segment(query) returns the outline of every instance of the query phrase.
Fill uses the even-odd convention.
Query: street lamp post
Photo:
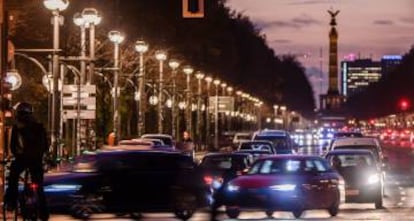
[[[63,19],[60,15],[60,12],[65,10],[68,7],[69,3],[67,0],[44,0],[43,3],[46,8],[52,11],[53,19],[52,17],[53,31],[53,43],[52,66],[53,86],[51,120],[51,142],[54,153],[56,156],[58,146],[57,139],[59,136],[59,123],[60,117],[58,111],[59,110],[58,106],[60,102],[59,95],[59,86],[58,88],[60,74],[59,73],[59,53],[60,48],[59,43],[59,31],[61,23],[63,23]]]
[[[226,120],[225,117],[225,113],[219,113],[220,116],[221,114],[220,123],[221,126],[220,127],[223,132],[225,129]],[[226,91],[227,83],[223,82],[220,84],[222,91],[222,95],[220,96],[226,96]]]
[[[231,131],[232,130],[231,113],[234,110],[231,110],[229,114],[228,112],[227,119],[227,131]],[[227,87],[227,90],[228,96],[232,96],[233,91],[233,87],[229,87],[231,86]]]
[[[137,130],[138,136],[140,136],[144,133],[145,129],[145,119],[144,102],[146,99],[145,86],[145,82],[144,61],[144,53],[148,52],[149,45],[145,42],[141,40],[137,40],[135,44],[135,49],[139,54],[139,72],[137,80],[138,90],[137,102],[138,106],[138,111],[137,109],[138,117]]]
[[[201,72],[197,72],[196,75],[196,79],[198,80],[198,84],[197,101],[197,133],[196,131],[197,137],[197,141],[199,144],[199,145],[201,144],[202,136],[202,118],[201,114],[202,104],[201,98],[202,94],[202,79],[204,78],[204,74]]]
[[[92,84],[93,80],[94,71],[95,50],[95,26],[101,23],[102,18],[99,14],[97,10],[94,8],[85,8],[82,12],[82,16],[85,20],[86,21],[86,25],[89,29],[89,59],[90,59],[88,76],[87,77],[87,82]]]
[[[206,107],[206,113],[205,111],[206,117],[205,115],[206,123],[205,139],[205,144],[207,145],[209,144],[210,132],[210,101],[209,103],[210,96],[210,92],[211,82],[213,81],[212,77],[208,76],[204,78],[207,84],[207,89],[206,87],[207,92]]]
[[[213,83],[215,86],[215,105],[214,109],[215,121],[215,132],[214,145],[215,149],[218,149],[219,147],[219,137],[218,139],[219,133],[219,128],[218,124],[219,120],[218,107],[219,98],[218,100],[219,92],[220,80],[217,79],[213,81]]]
[[[180,65],[180,64],[177,60],[173,59],[172,58],[169,62],[169,65],[172,70],[172,93],[171,100],[172,102],[171,109],[172,123],[171,121],[172,127],[172,136],[176,138],[178,138],[178,135],[176,130],[177,128],[176,124],[178,116],[177,117],[177,113],[176,94],[177,94],[176,87],[176,77],[177,69]]]
[[[186,122],[186,130],[192,134],[192,97],[190,83],[191,85],[191,75],[194,71],[194,69],[189,66],[185,66],[183,69],[184,74],[185,72],[186,78],[186,104],[187,102],[186,110],[186,114],[185,118]]]
[[[159,50],[155,52],[155,57],[159,62],[159,78],[158,105],[158,133],[163,133],[163,109],[164,105],[163,100],[163,66],[164,62],[167,58],[167,54],[163,51]]]
[[[119,65],[119,47],[120,43],[122,43],[124,39],[124,36],[118,31],[110,31],[108,35],[110,41],[114,43],[114,74],[113,95],[113,132],[115,137],[114,141],[114,145],[118,145],[119,135],[119,118],[118,89]]]

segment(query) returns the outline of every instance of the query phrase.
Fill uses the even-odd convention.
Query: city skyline
[[[316,99],[318,94],[326,92],[327,88],[329,25],[330,18],[327,9],[341,10],[337,19],[339,36],[338,47],[338,62],[342,61],[347,55],[352,54],[361,58],[371,58],[379,61],[383,55],[392,54],[401,55],[406,53],[414,43],[414,0],[397,0],[393,1],[383,0],[294,0],[230,0],[226,3],[230,8],[242,13],[250,18],[255,25],[266,37],[268,45],[275,50],[276,55],[292,54],[297,56],[306,69],[307,75],[312,85]]]

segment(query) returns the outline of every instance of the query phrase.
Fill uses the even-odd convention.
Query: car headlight
[[[232,184],[228,184],[227,189],[229,192],[235,192],[239,190],[240,188],[241,187]]]
[[[70,184],[51,184],[53,185],[48,185],[44,187],[44,191],[47,192],[71,192],[80,190],[81,186],[82,185]]]
[[[277,191],[293,191],[295,189],[296,185],[292,184],[281,184],[279,185],[275,185],[268,187],[271,189]]]
[[[380,178],[378,174],[372,174],[374,175],[370,175],[368,178],[368,184],[375,184],[379,182],[380,180]]]

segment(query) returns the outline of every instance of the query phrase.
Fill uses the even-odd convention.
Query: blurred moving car
[[[372,152],[368,150],[333,150],[326,155],[326,159],[330,162],[333,168],[335,168],[344,179],[345,183],[345,202],[362,203],[369,203],[374,202],[376,210],[383,207],[384,180],[381,167],[376,160]]]
[[[272,216],[274,211],[292,211],[295,217],[299,218],[304,210],[315,209],[327,209],[332,216],[336,216],[339,210],[340,198],[340,184],[343,180],[337,172],[331,168],[329,164],[325,159],[316,156],[294,155],[278,155],[257,160],[246,174],[238,177],[227,184],[226,188],[225,203],[227,215],[231,218],[237,218],[242,210],[247,208],[262,209],[265,211],[268,217]]]
[[[175,148],[175,144],[174,140],[172,136],[167,134],[145,134],[141,136],[141,138],[148,139],[157,139],[161,140],[164,144],[164,145],[169,146],[173,148]]]
[[[275,149],[278,154],[291,154],[296,151],[297,151],[297,149],[295,145],[288,132],[283,130],[270,130],[264,129],[266,130],[261,130],[254,133],[252,140],[255,141],[260,140],[260,141],[264,140],[272,142]]]
[[[203,176],[204,181],[208,188],[207,196],[212,203],[214,192],[231,179],[241,174],[248,169],[253,162],[252,156],[248,153],[210,153],[205,155],[201,162],[199,166],[200,171]]]
[[[276,154],[276,150],[273,145],[273,143],[269,141],[264,141],[257,140],[253,141],[249,141],[243,142],[239,145],[238,150],[262,150],[267,151],[273,154]]]
[[[44,183],[47,200],[51,210],[58,210],[68,212],[76,218],[85,219],[89,218],[91,214],[103,212],[129,214],[134,218],[140,217],[142,212],[173,212],[177,218],[184,220],[189,219],[198,207],[207,205],[202,177],[196,171],[196,167],[191,158],[180,153],[148,150],[143,151],[129,150],[113,150],[109,151],[102,151],[81,156],[77,158],[70,171],[46,174]]]

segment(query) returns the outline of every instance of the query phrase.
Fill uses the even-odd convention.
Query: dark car
[[[300,217],[304,210],[315,209],[328,209],[329,213],[334,216],[338,213],[340,201],[340,184],[342,179],[338,173],[330,167],[329,163],[325,159],[316,156],[294,155],[278,155],[257,160],[252,166],[246,175],[239,176],[228,183],[226,187],[225,203],[227,215],[231,218],[237,218],[241,210],[246,208],[263,209],[270,218],[275,210],[292,211],[296,218]]]
[[[202,177],[197,174],[195,166],[191,158],[180,153],[174,152],[150,151],[129,151],[103,151],[79,157],[68,172],[53,173],[45,175],[45,190],[49,206],[53,209],[65,209],[77,218],[88,218],[92,213],[107,212],[122,214],[130,214],[136,217],[143,212],[161,211],[166,212],[174,212],[177,217],[184,220],[189,218],[199,206],[207,205]]]
[[[253,136],[253,141],[263,140],[272,142],[277,154],[291,154],[295,151],[297,151],[297,148],[294,143],[290,136],[290,135],[287,131],[279,130],[263,130],[256,132]]]
[[[368,150],[359,150],[351,149],[347,150],[334,150],[327,153],[326,158],[340,174],[344,178],[345,184],[345,202],[364,203],[375,203],[376,208],[382,208],[383,204],[384,181],[381,166],[377,161],[376,158],[372,152]]]
[[[272,154],[276,154],[276,150],[274,147],[272,142],[268,141],[262,141],[256,140],[258,141],[249,141],[240,143],[238,150],[262,150],[271,152]]]
[[[253,163],[253,159],[250,153],[210,153],[205,156],[199,166],[199,170],[203,176],[204,181],[208,188],[207,195],[211,203],[214,192],[231,179],[237,176],[242,174]]]

